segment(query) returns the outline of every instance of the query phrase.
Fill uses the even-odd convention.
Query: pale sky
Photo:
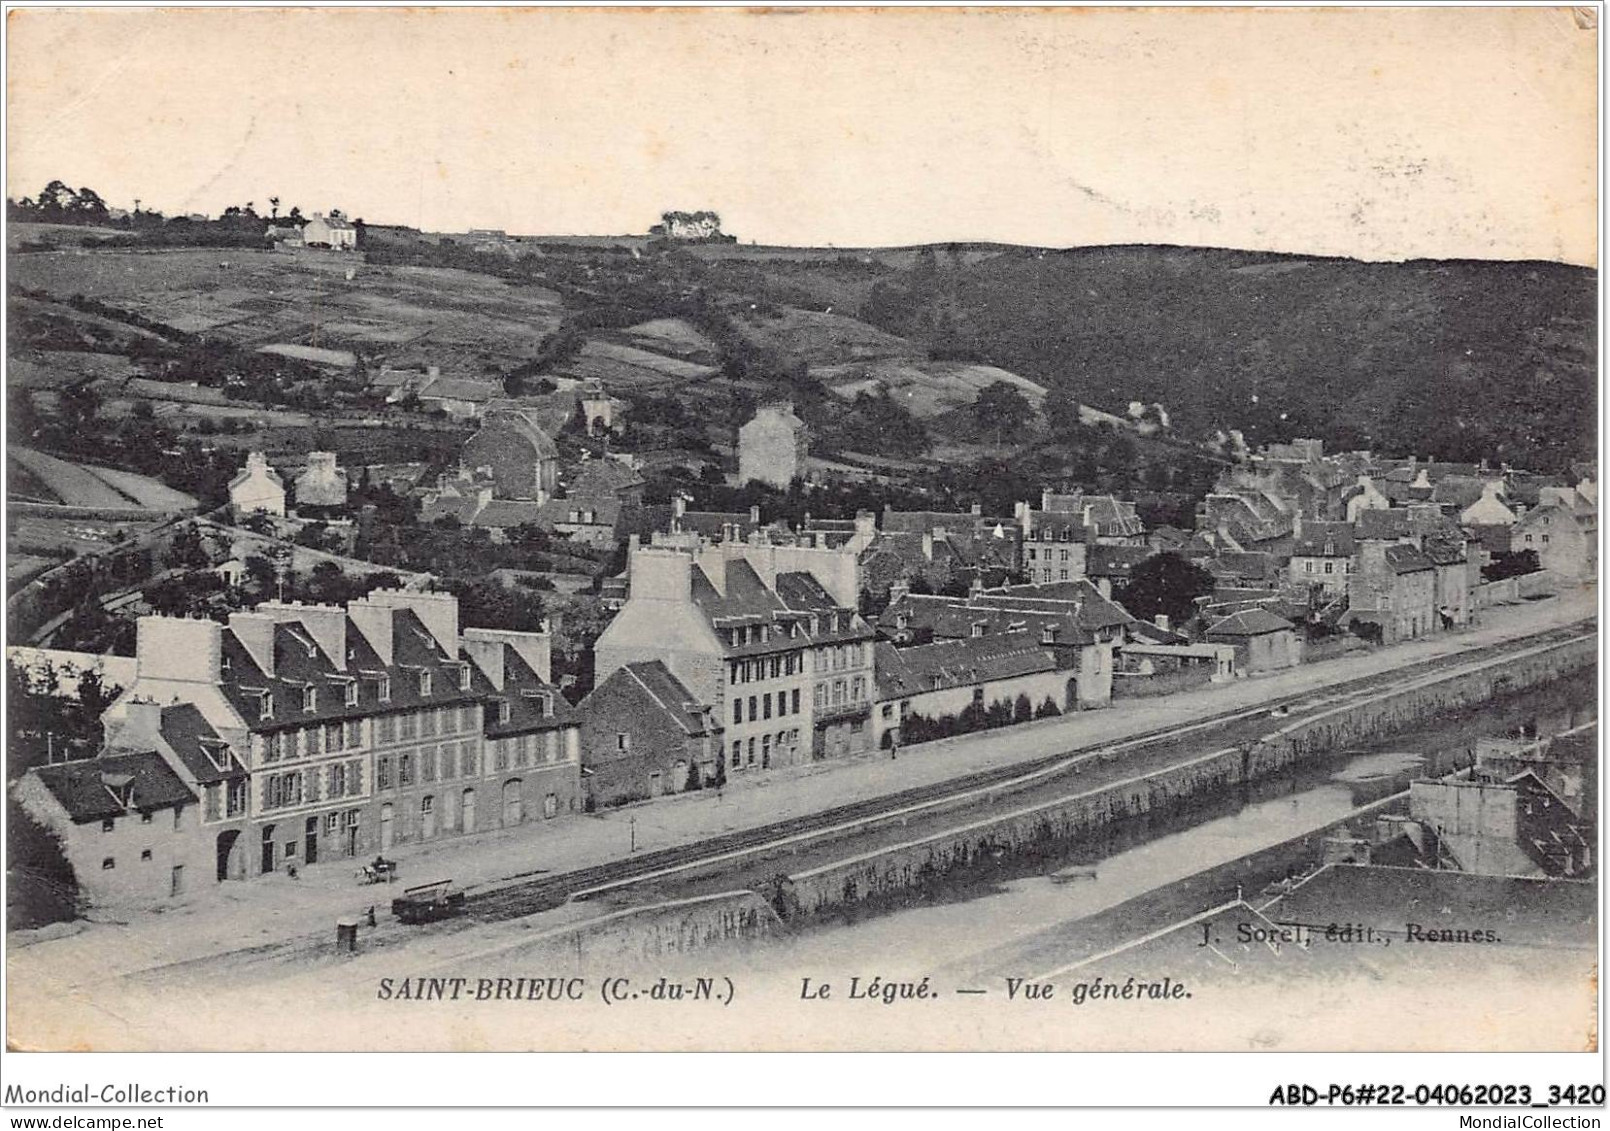
[[[1596,33],[1565,9],[811,9],[762,14],[742,9],[326,9],[14,10],[9,17],[8,196],[35,195],[52,177],[95,188],[114,206],[215,214],[231,202],[292,205],[447,231],[489,226],[523,234],[641,234],[666,209],[714,209],[744,242],[852,246],[988,239],[1051,246],[1141,242],[1240,247],[1394,260],[1419,256],[1596,261]]]

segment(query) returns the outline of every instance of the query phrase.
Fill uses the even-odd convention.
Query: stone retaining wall
[[[1161,771],[1112,784],[803,872],[791,877],[792,889],[780,909],[786,918],[820,913],[834,908],[918,888],[991,857],[1023,854],[1036,848],[1077,839],[1113,822],[1150,813],[1181,810],[1199,795],[1232,788],[1279,772],[1309,758],[1406,728],[1445,710],[1455,710],[1559,678],[1596,663],[1597,639],[1588,637],[1542,646],[1491,661],[1474,670],[1401,688],[1295,722],[1246,747],[1220,750]]]

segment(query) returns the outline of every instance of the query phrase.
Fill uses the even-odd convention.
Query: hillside
[[[1595,272],[1560,264],[1465,261],[1383,264],[1192,248],[1112,247],[1057,252],[1018,250],[971,263],[938,254],[876,287],[861,315],[866,321],[1008,369],[1099,406],[1120,409],[1130,400],[1162,401],[1184,432],[1240,428],[1256,439],[1319,434],[1334,444],[1361,444],[1470,460],[1488,457],[1551,470],[1593,455],[1595,443]]]
[[[583,246],[573,240],[521,255],[484,255],[463,247],[417,243],[372,248],[366,256],[222,250],[11,255],[13,313],[25,331],[9,344],[29,386],[50,389],[84,376],[127,376],[117,357],[138,357],[155,339],[139,326],[196,332],[247,349],[313,346],[358,352],[370,367],[439,364],[448,375],[484,377],[514,370],[605,379],[620,396],[693,399],[718,442],[749,401],[787,394],[818,417],[843,424],[860,394],[879,390],[941,434],[987,383],[1013,383],[1048,415],[1072,399],[1122,414],[1131,401],[1161,402],[1185,439],[1238,428],[1253,442],[1316,434],[1329,443],[1466,460],[1489,458],[1554,472],[1595,453],[1595,272],[1556,264],[1464,261],[1391,264],[1198,248],[1137,246],[1052,250],[976,244],[874,249]],[[79,293],[132,314],[134,326],[60,305]]]

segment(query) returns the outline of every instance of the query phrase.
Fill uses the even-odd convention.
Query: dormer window
[[[220,771],[227,771],[230,767],[230,755],[227,743],[215,740],[201,739],[200,744],[202,749],[216,769]]]
[[[459,690],[469,690],[471,686],[471,670],[468,663],[461,663],[458,668],[458,686]]]
[[[313,712],[317,710],[317,688],[310,686],[303,689],[302,702],[302,709],[306,712]]]
[[[220,670],[226,674],[231,671],[231,658],[227,655],[222,655],[220,659]]]
[[[551,691],[543,690],[529,690],[522,693],[535,701],[539,706],[542,717],[550,719],[553,715],[553,703]]]
[[[389,702],[391,695],[390,681],[389,676],[382,675],[378,680],[378,698],[380,702]]]
[[[345,693],[344,700],[345,705],[350,707],[358,705],[359,699],[359,688],[356,680],[350,680],[345,683],[344,690]]]
[[[432,693],[432,674],[428,671],[421,671],[419,674],[419,695],[422,697],[429,697]]]
[[[976,638],[980,638],[984,636],[986,627],[985,622],[979,621],[974,621],[971,626],[971,637]]]
[[[499,700],[497,704],[497,716],[499,724],[505,724],[510,722],[512,709],[510,701],[506,700]]]
[[[260,719],[267,719],[272,717],[273,713],[273,697],[271,692],[264,691],[259,695]]]

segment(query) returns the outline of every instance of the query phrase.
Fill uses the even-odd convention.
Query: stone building
[[[238,517],[255,513],[285,516],[285,486],[280,476],[269,464],[264,452],[254,451],[248,454],[247,461],[241,472],[231,479],[228,488],[231,506]]]
[[[481,427],[465,444],[460,457],[461,465],[472,473],[481,475],[492,481],[497,499],[545,501],[555,494],[558,482],[558,450],[553,440],[542,428],[533,413],[510,402],[501,402],[486,409]]]
[[[1301,644],[1291,623],[1259,607],[1236,613],[1212,625],[1203,637],[1207,643],[1233,646],[1236,652],[1235,666],[1238,671],[1250,674],[1293,667],[1301,662]]]
[[[615,669],[581,704],[583,761],[588,810],[699,788],[714,787],[724,782],[723,728],[713,709],[693,695],[660,660],[634,662]]]
[[[1111,701],[1115,649],[1123,643],[1136,620],[1121,607],[1104,597],[1088,579],[1069,582],[1007,586],[991,590],[976,585],[966,598],[898,593],[878,619],[878,634],[900,648],[940,641],[967,639],[978,640],[1002,636],[1049,649],[1057,658],[1061,682],[1056,704],[1063,711],[1102,708]]]
[[[806,475],[809,440],[806,424],[794,413],[792,403],[784,403],[760,406],[752,419],[740,427],[738,435],[738,482],[743,485],[753,481],[784,489],[795,479]]]
[[[873,666],[871,629],[856,612],[859,579],[853,554],[755,542],[706,547],[698,556],[680,549],[654,547],[639,549],[630,558],[630,597],[595,645],[595,679],[601,683],[626,664],[659,659],[701,704],[710,705],[724,730],[728,779],[748,770],[857,753],[869,749]]]
[[[1436,570],[1433,562],[1416,545],[1375,539],[1360,539],[1354,573],[1348,578],[1349,620],[1378,626],[1380,642],[1389,644],[1430,634],[1441,628],[1436,609]]]
[[[305,469],[294,480],[295,499],[298,508],[336,509],[346,505],[348,485],[345,474],[338,465],[336,452],[309,452]]]

